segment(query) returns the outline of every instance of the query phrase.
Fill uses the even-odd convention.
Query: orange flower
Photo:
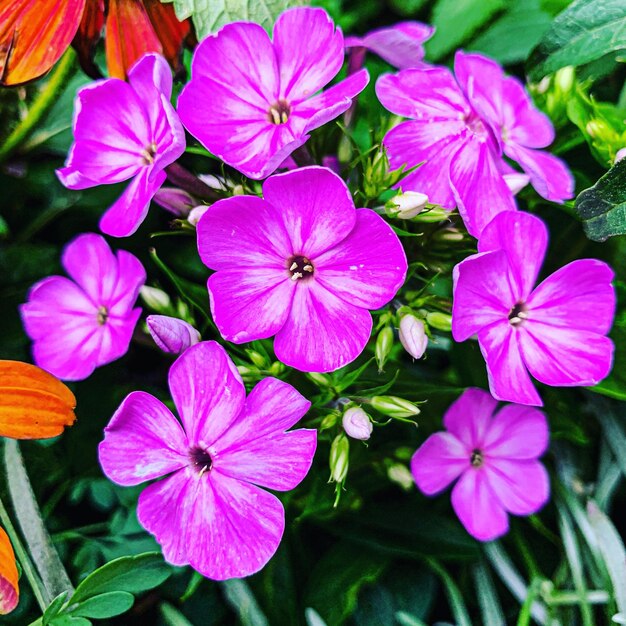
[[[0,360],[0,436],[22,439],[47,438],[59,435],[65,427],[73,424],[75,420],[74,409],[76,405],[75,397],[68,387],[50,374],[33,365],[15,361]]]
[[[0,615],[8,614],[16,608],[19,598],[18,579],[18,575],[15,557],[10,541],[5,531],[0,526]]]

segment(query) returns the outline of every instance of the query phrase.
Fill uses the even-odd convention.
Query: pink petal
[[[418,487],[425,495],[433,495],[445,489],[465,471],[471,467],[470,463],[471,451],[451,433],[440,432],[429,436],[414,454],[411,460],[411,471]]]
[[[120,485],[131,486],[166,475],[186,466],[189,461],[187,454],[188,446],[187,439],[179,423],[164,404],[149,394],[142,392],[133,392],[126,397],[105,429],[105,438],[99,445],[98,451],[100,463],[105,474],[108,478]]]
[[[469,388],[449,407],[444,416],[443,421],[445,428],[464,444],[467,450],[482,449],[486,438],[491,428],[493,415],[497,407],[497,401],[486,391],[476,388]]]
[[[128,72],[128,81],[143,102],[151,105],[150,101],[162,94],[169,100],[172,94],[172,75],[170,67],[164,57],[159,54],[153,53],[149,53],[140,58]]]
[[[124,250],[117,251],[117,279],[113,290],[109,298],[102,303],[108,306],[110,317],[126,317],[136,302],[141,287],[145,284],[146,278],[146,272],[142,264],[135,256]]]
[[[120,198],[105,212],[100,221],[99,228],[106,234],[116,237],[124,237],[132,235],[139,227],[147,214],[153,196],[167,178],[164,171],[155,171],[151,168],[144,166],[130,183]]]
[[[280,96],[290,102],[295,102],[313,95],[331,81],[341,68],[344,60],[343,37],[340,29],[335,30],[334,23],[328,14],[321,8],[297,7],[281,13],[274,26],[273,39],[280,76]]]
[[[547,448],[549,441],[549,430],[545,415],[537,409],[521,405],[510,404],[503,407],[495,416],[490,425],[482,444],[481,448],[489,459],[496,458],[524,460],[535,459],[543,454]]]
[[[196,344],[200,341],[200,333],[188,323],[179,319],[161,315],[149,315],[146,320],[148,329],[153,339],[159,348],[165,352],[175,354],[180,354],[189,347]]]
[[[491,222],[485,226],[480,235],[478,246],[479,252],[488,252],[496,250],[506,250],[511,272],[515,282],[515,292],[516,302],[526,302],[535,284],[545,257],[548,244],[548,231],[543,221],[539,218],[528,213],[515,211],[498,213]]]
[[[122,316],[110,315],[106,323],[103,327],[102,341],[101,345],[100,352],[97,358],[97,366],[105,365],[121,357],[128,351],[136,324],[141,314],[141,309],[137,308],[127,312]]]
[[[168,378],[170,391],[188,437],[191,446],[200,446],[205,449],[212,445],[233,423],[244,406],[245,398],[245,389],[239,373],[226,352],[219,344],[213,341],[199,343],[191,347],[182,354],[171,367]]]
[[[398,237],[384,220],[372,210],[361,209],[356,212],[356,225],[347,238],[315,259],[315,270],[314,279],[319,282],[328,290],[354,305],[370,309],[378,309],[389,302],[403,283],[406,276],[407,265],[406,256]]]
[[[457,515],[469,534],[481,541],[491,541],[505,534],[508,530],[508,516],[489,484],[484,467],[478,470],[471,469],[465,472],[452,491],[452,505]]]
[[[303,255],[314,261],[315,257],[343,240],[353,230],[356,219],[356,212],[351,194],[344,181],[336,174],[325,168],[314,166],[291,171],[274,176],[264,182],[263,193],[265,200],[274,207],[276,219],[281,218],[291,241],[291,252],[295,255]]]
[[[369,339],[372,327],[372,318],[368,311],[348,303],[326,289],[320,284],[311,280],[297,285],[288,319],[283,327],[276,336],[274,347],[277,358],[286,364],[303,371],[324,372],[333,371],[349,363],[358,357],[364,349]]]
[[[549,498],[549,478],[546,470],[540,462],[533,460],[522,461],[503,459],[490,459],[484,469],[485,478],[496,498],[504,509],[510,513],[517,515],[531,515],[541,509],[547,502]]]

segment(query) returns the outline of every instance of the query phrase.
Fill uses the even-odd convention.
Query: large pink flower
[[[241,22],[227,24],[217,34],[207,37],[196,49],[192,64],[192,78],[180,95],[178,109],[181,119],[189,131],[211,152],[249,177],[259,179],[268,176],[295,150],[307,141],[310,132],[349,109],[353,98],[365,88],[370,79],[365,69],[360,71],[322,93],[317,93],[333,79],[341,69],[344,59],[343,35],[323,9],[298,7],[286,11],[279,16],[274,27],[273,41],[259,24]]]
[[[202,342],[190,348],[172,365],[168,385],[183,426],[162,402],[145,392],[132,392],[123,402],[105,430],[105,438],[99,447],[100,462],[106,475],[119,485],[130,486],[167,476],[147,487],[140,495],[137,513],[139,521],[160,543],[166,560],[175,565],[190,565],[206,577],[221,580],[249,575],[262,568],[276,551],[284,530],[284,508],[278,499],[257,485],[279,491],[294,489],[308,473],[316,447],[316,431],[303,429],[287,432],[308,410],[310,403],[288,384],[268,377],[256,385],[247,398],[244,386],[236,368],[222,347],[215,342]]]
[[[452,492],[452,505],[460,520],[471,535],[482,541],[490,541],[506,533],[508,529],[508,513],[516,515],[530,515],[542,508],[549,498],[549,478],[543,465],[537,460],[547,449],[549,434],[546,418],[540,410],[524,406],[509,404],[496,411],[498,402],[487,392],[473,388],[465,391],[448,409],[443,420],[447,431],[432,434],[414,454],[411,464],[412,473],[419,489],[428,496],[438,493],[459,478]]]
[[[128,73],[128,83],[115,78],[97,81],[79,90],[76,98],[73,128],[75,141],[70,150],[65,167],[57,171],[58,178],[69,189],[83,189],[97,185],[117,183],[132,179],[122,196],[109,208],[100,221],[100,229],[106,234],[118,237],[128,236],[135,232],[146,216],[152,198],[166,179],[164,168],[176,160],[185,151],[185,136],[183,127],[170,102],[172,87],[172,77],[170,69],[164,58],[155,53],[144,56]]]
[[[304,371],[332,371],[354,360],[363,350],[370,336],[373,322],[369,310],[382,307],[392,299],[405,279],[407,260],[398,237],[384,220],[372,210],[355,208],[350,192],[341,178],[326,168],[308,167],[274,176],[263,182],[263,197],[237,196],[221,200],[209,207],[197,226],[199,252],[204,264],[216,271],[208,280],[212,316],[225,339],[238,343],[276,336],[274,347],[277,357],[285,363]]]
[[[137,258],[122,249],[114,255],[103,237],[95,234],[83,234],[70,243],[63,252],[62,264],[72,280],[59,276],[51,276],[34,285],[28,295],[28,302],[20,306],[20,310],[26,333],[34,340],[33,357],[37,365],[64,380],[80,380],[88,377],[95,368],[115,360],[127,352],[141,309],[134,307],[139,291],[146,278],[145,270]]]
[[[612,326],[615,309],[615,293],[611,283],[614,273],[606,263],[590,259],[577,260],[561,268],[534,288],[546,252],[548,236],[546,227],[540,219],[528,213],[516,212],[499,214],[484,229],[478,243],[478,254],[469,257],[455,267],[454,278],[452,333],[455,341],[463,341],[476,334],[487,365],[491,392],[497,399],[540,406],[542,402],[527,371],[544,384],[555,386],[595,385],[609,374],[612,364],[613,342],[605,336]]]

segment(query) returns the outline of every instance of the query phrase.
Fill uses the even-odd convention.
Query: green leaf
[[[42,617],[42,622],[43,626],[48,626],[51,620],[59,614],[66,601],[70,591],[64,591],[55,598],[46,609]]]
[[[56,617],[50,622],[50,626],[91,626],[92,623],[87,619],[82,617],[64,614]]]
[[[427,561],[429,565],[441,579],[446,591],[451,609],[454,616],[456,626],[471,626],[472,623],[461,592],[453,579],[447,571],[435,560],[430,559]]]
[[[169,577],[172,571],[166,564],[159,553],[152,552],[138,555],[118,558],[106,564],[92,573],[80,583],[71,599],[71,603],[83,602],[87,599],[102,594],[115,591],[124,591],[130,593],[139,593],[156,587]]]
[[[263,613],[250,587],[245,581],[238,579],[223,581],[220,585],[224,591],[226,600],[237,615],[242,626],[269,626],[269,622]]]
[[[179,20],[191,17],[199,40],[216,31],[225,24],[237,21],[250,21],[258,23],[268,30],[271,28],[277,16],[287,8],[303,4],[303,1],[293,0],[162,0],[162,2],[173,2],[176,14]]]
[[[598,59],[610,52],[626,48],[626,3],[622,0],[577,0],[556,17],[550,29],[532,53],[528,63],[530,78],[537,81],[563,67],[581,65]]]
[[[585,232],[589,238],[595,241],[604,241],[609,237],[626,233],[626,158],[617,163],[592,187],[581,192],[576,200],[575,209],[582,219]]]
[[[490,573],[484,562],[479,562],[473,569],[473,576],[476,588],[477,598],[481,611],[482,619],[484,626],[498,626],[505,623],[505,617]]]
[[[103,619],[116,616],[126,612],[133,606],[135,600],[133,594],[123,591],[112,591],[89,598],[67,611],[70,615],[99,619]]]

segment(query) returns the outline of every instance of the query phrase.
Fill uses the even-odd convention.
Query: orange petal
[[[17,85],[39,77],[49,70],[68,47],[78,28],[84,6],[86,0],[1,0],[0,5],[0,84],[9,85]]]
[[[0,360],[0,435],[20,439],[47,438],[56,436],[63,432],[64,427],[72,425],[75,420],[74,409],[76,405],[75,397],[68,387],[50,374],[33,365],[15,361]]]
[[[163,54],[173,68],[177,73],[182,71],[181,53],[184,40],[190,34],[190,23],[188,19],[181,22],[177,18],[172,4],[164,4],[159,0],[144,0],[145,8],[161,42],[163,49]]]
[[[140,0],[109,0],[106,27],[105,45],[107,65],[110,76],[125,79],[128,71],[140,57],[149,52],[163,53],[163,49],[143,4]]]
[[[0,615],[8,614],[16,608],[19,599],[18,578],[18,574],[15,557],[10,541],[5,531],[0,526]]]
[[[79,61],[84,71],[89,75],[95,78],[102,76],[93,61],[95,50],[101,36],[104,23],[105,9],[104,0],[86,0],[85,8],[82,17],[78,30],[72,44],[78,54]]]

